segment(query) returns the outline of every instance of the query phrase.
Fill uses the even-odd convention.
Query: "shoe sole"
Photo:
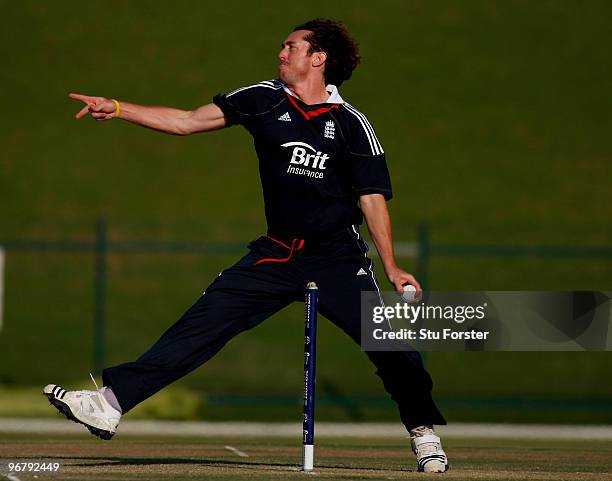
[[[47,397],[51,405],[53,406],[62,414],[68,419],[76,423],[84,425],[88,429],[92,435],[104,440],[109,440],[115,435],[109,431],[100,429],[83,422],[76,418],[71,411],[68,405],[64,403],[60,400],[54,397],[53,393],[43,394]]]
[[[417,469],[417,472],[428,473],[443,473],[448,471],[450,465],[448,464],[446,464],[444,470],[442,471],[429,471],[427,472],[423,469]]]

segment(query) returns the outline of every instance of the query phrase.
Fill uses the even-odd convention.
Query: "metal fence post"
[[[0,244],[0,333],[3,327],[4,305],[4,287],[5,281],[4,283],[5,273],[4,275],[5,267],[5,252],[4,247]]]
[[[98,219],[96,226],[95,257],[94,302],[94,370],[96,374],[100,375],[105,363],[105,322],[106,300],[106,290],[107,260],[108,248],[107,227],[104,219]]]
[[[418,235],[417,233],[418,241],[417,266],[418,280],[424,290],[428,288],[428,270],[430,251],[429,230],[426,222],[421,222],[418,227]]]

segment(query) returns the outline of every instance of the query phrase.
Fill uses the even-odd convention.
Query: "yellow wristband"
[[[118,118],[119,118],[120,114],[120,104],[117,100],[113,99],[110,100],[115,103],[116,107],[116,110],[114,114],[115,117]]]

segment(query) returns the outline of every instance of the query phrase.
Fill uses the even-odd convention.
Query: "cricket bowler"
[[[413,285],[420,296],[421,287],[414,277],[397,266],[393,251],[391,223],[386,203],[393,196],[384,151],[368,117],[342,98],[337,88],[350,77],[360,61],[357,45],[341,22],[318,18],[295,27],[283,42],[279,55],[278,79],[266,80],[215,96],[210,103],[191,111],[155,106],[143,106],[119,100],[71,93],[70,98],[86,103],[76,116],[77,120],[88,114],[98,121],[120,119],[168,134],[183,136],[241,125],[252,135],[259,163],[268,232],[250,243],[246,255],[218,276],[189,310],[146,352],[136,360],[103,370],[103,388],[94,390],[68,391],[52,383],[42,390],[53,406],[69,418],[86,426],[94,435],[107,440],[114,435],[122,415],[166,386],[210,360],[232,337],[252,328],[291,303],[302,300],[307,280],[315,282],[319,289],[319,312],[359,344],[361,335],[361,291],[380,291],[368,249],[359,230],[364,218],[381,260],[387,278],[399,294],[406,285]],[[389,352],[366,352],[385,388],[398,407],[400,418],[408,431],[419,471],[442,472],[448,470],[448,460],[433,426],[447,423],[431,398],[432,382],[417,351],[393,351]]]

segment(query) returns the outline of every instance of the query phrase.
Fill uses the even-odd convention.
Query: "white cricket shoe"
[[[448,460],[446,455],[442,448],[440,437],[435,432],[431,426],[421,426],[414,429],[410,430],[410,436],[412,448],[417,457],[417,468],[419,472],[434,473],[442,473],[448,470]]]
[[[92,434],[104,440],[110,440],[115,433],[121,417],[121,413],[111,406],[103,395],[105,388],[94,390],[68,391],[57,385],[53,384],[48,384],[43,390],[43,394],[46,395],[50,403],[69,419],[75,422],[85,425]]]

